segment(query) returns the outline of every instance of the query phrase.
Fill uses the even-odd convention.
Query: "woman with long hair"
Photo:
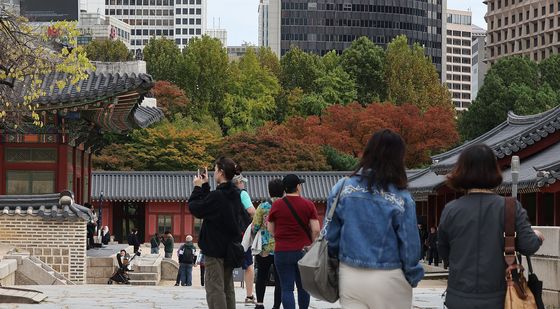
[[[327,238],[329,242],[329,254],[340,260],[339,273],[340,304],[344,308],[376,308],[391,309],[412,308],[412,290],[423,277],[424,271],[419,262],[421,255],[420,241],[417,226],[415,203],[407,189],[407,179],[404,162],[405,154],[405,143],[399,135],[386,129],[376,132],[368,141],[356,171],[350,177],[339,181],[330,194],[328,201],[328,210],[332,207],[333,201],[340,190],[339,201],[332,220],[327,227]]]
[[[506,289],[504,251],[504,242],[505,198],[495,193],[494,189],[502,183],[501,171],[493,150],[484,144],[475,144],[463,150],[451,174],[447,176],[447,184],[452,188],[466,195],[447,204],[442,213],[438,230],[438,251],[441,258],[449,261],[449,276],[445,304],[450,309],[491,309],[504,308],[504,304]],[[525,255],[531,255],[539,249],[544,238],[540,232],[532,230],[526,212],[518,201],[516,207],[516,250]]]

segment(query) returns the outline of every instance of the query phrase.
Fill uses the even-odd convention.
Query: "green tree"
[[[384,79],[384,52],[382,48],[374,44],[371,40],[366,37],[361,37],[353,42],[351,46],[344,51],[341,57],[341,62],[342,66],[355,82],[357,91],[357,100],[364,105],[374,102],[383,100],[386,96],[385,91],[386,85]]]
[[[547,82],[543,82],[544,74],[539,74],[539,68],[536,63],[525,57],[514,56],[501,59],[492,66],[485,77],[484,84],[479,91],[476,99],[466,112],[460,115],[458,123],[462,139],[472,139],[488,131],[507,119],[508,110],[520,115],[526,115],[539,113],[557,106],[560,102],[559,89],[555,89]],[[550,63],[540,67],[546,69]],[[553,77],[548,77],[554,84]]]
[[[357,166],[359,162],[357,158],[351,155],[343,153],[328,145],[322,147],[323,154],[325,155],[328,164],[331,166],[332,170],[341,171],[350,171],[354,170]]]
[[[322,57],[322,61],[324,69],[324,74],[316,79],[314,83],[318,93],[327,104],[327,105],[338,104],[347,104],[355,101],[357,97],[356,84],[352,78],[342,67],[340,63],[340,58],[333,50]],[[312,113],[318,115],[320,114]]]
[[[169,81],[178,85],[179,65],[182,61],[181,52],[173,40],[168,39],[161,37],[163,38],[151,38],[150,40],[143,50],[144,56],[144,60],[146,61],[147,71],[156,80]]]
[[[445,107],[452,109],[451,95],[446,86],[442,85],[440,81],[435,67],[429,58],[425,56],[424,48],[415,42],[410,48],[406,35],[399,35],[388,45],[385,58],[385,77],[387,88],[387,100],[398,105],[409,103],[418,106],[422,111],[426,111],[430,107],[438,106]]]
[[[276,107],[275,98],[280,91],[280,86],[278,81],[274,74],[269,70],[260,66],[259,60],[253,49],[248,49],[246,54],[240,59],[238,63],[232,63],[230,67],[231,73],[231,85],[227,94],[223,105],[224,113],[223,123],[228,132],[251,130],[257,126],[261,125],[267,120],[272,119]]]
[[[288,118],[301,114],[301,109],[302,101],[304,94],[302,89],[298,87],[290,90],[282,89],[280,93],[276,98],[276,105],[275,120],[280,123],[284,122]]]
[[[134,60],[131,54],[126,46],[123,42],[119,40],[101,39],[97,39],[92,41],[85,47],[85,51],[89,59],[93,61],[114,62],[121,62]]]
[[[280,81],[284,89],[291,90],[299,87],[306,93],[316,91],[314,81],[323,75],[324,71],[320,57],[313,54],[306,53],[297,47],[293,47],[284,55],[280,61],[281,67],[282,68]]]
[[[278,80],[281,76],[281,68],[280,61],[278,57],[272,50],[270,47],[262,47],[262,46],[257,49],[257,57],[262,67],[267,69],[275,75]]]
[[[538,66],[539,66],[539,70],[542,78],[542,81],[548,83],[551,87],[557,91],[560,91],[560,54],[556,54],[550,56],[546,59],[540,62]]]
[[[228,73],[228,58],[226,50],[218,39],[214,39],[204,35],[202,38],[195,38],[190,41],[187,47],[183,49],[184,61],[181,66],[181,80],[179,84],[185,91],[191,102],[191,116],[196,120],[209,113],[216,119],[218,119],[222,128],[226,128],[223,122],[225,115],[223,105],[224,100],[227,89],[230,82],[230,76]]]

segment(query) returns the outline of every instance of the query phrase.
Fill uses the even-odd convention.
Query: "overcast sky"
[[[208,0],[208,28],[225,28],[228,32],[228,46],[239,45],[245,42],[249,42],[255,45],[258,43],[258,0]],[[470,9],[473,13],[473,23],[483,28],[487,28],[483,17],[487,6],[482,3],[483,0],[448,0],[448,9],[461,9],[466,10]]]

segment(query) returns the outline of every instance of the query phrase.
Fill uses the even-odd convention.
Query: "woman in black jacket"
[[[231,182],[232,178],[239,173],[235,163],[231,159],[222,157],[216,160],[214,176],[217,186],[215,191],[211,191],[208,182],[207,172],[195,177],[194,182],[195,187],[188,202],[190,211],[194,216],[203,220],[198,243],[205,256],[205,272],[206,280],[205,285],[207,302],[210,309],[235,309],[235,295],[233,281],[233,266],[228,264],[229,257],[226,253],[230,252],[229,248],[241,242],[243,231],[239,223],[248,220],[242,216],[247,216],[240,198],[240,192]],[[241,252],[243,252],[243,248],[239,244]]]
[[[465,192],[464,196],[447,204],[443,211],[438,231],[438,250],[441,258],[449,260],[449,272],[448,285],[445,303],[449,309],[503,309],[506,289],[504,251],[504,220],[505,198],[496,194],[493,190],[502,183],[501,171],[492,149],[485,145],[479,144],[469,147],[462,152],[453,172],[448,177],[448,185],[457,190]],[[522,255],[532,255],[539,249],[544,238],[541,233],[532,229],[525,210],[518,201],[516,208],[516,248]]]

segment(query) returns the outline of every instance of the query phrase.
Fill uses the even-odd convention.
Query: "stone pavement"
[[[207,308],[204,289],[200,287],[136,286],[114,285],[78,285],[74,286],[32,286],[35,289],[43,292],[49,297],[39,305],[0,304],[1,309],[54,309],[62,308],[75,309],[98,308],[119,308],[150,309],[154,308],[171,309],[175,308],[192,309]],[[417,288],[414,292],[414,308],[429,309],[442,308],[442,288]],[[240,288],[236,288],[237,304],[237,309],[252,309],[255,305],[246,305],[242,302],[246,292]],[[340,308],[341,305],[312,300],[310,308],[317,309],[330,309]],[[264,303],[268,309],[272,306],[273,288],[268,288]]]

